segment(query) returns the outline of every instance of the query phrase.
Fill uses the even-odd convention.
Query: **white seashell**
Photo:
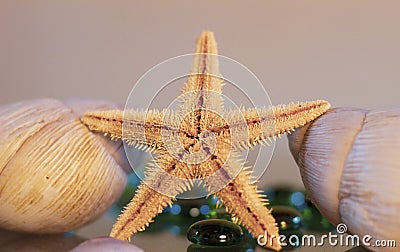
[[[371,111],[359,109],[336,108],[329,111],[313,122],[295,131],[292,135],[288,135],[290,149],[300,169],[304,184],[312,200],[320,211],[333,224],[345,223],[350,233],[359,235],[360,238],[366,235],[372,236],[371,245],[377,240],[396,240],[400,243],[400,220],[399,216],[400,208],[400,108],[395,108]],[[369,247],[368,249],[383,251],[395,251],[394,247]]]
[[[39,233],[53,233],[69,231],[79,227],[97,218],[116,201],[122,192],[126,183],[129,166],[124,156],[121,142],[113,142],[100,135],[90,132],[80,121],[80,116],[86,111],[115,108],[115,106],[107,102],[84,100],[68,101],[64,103],[53,99],[42,99],[11,104],[0,107],[0,228],[21,231]]]

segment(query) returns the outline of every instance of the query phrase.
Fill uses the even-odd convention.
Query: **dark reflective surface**
[[[227,246],[239,244],[240,242],[244,240],[244,234],[241,227],[231,222],[226,220],[212,219],[205,220],[199,221],[190,226],[187,232],[187,236],[188,240],[194,243],[199,245],[214,246]]]

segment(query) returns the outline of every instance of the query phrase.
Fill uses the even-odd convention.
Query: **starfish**
[[[241,151],[251,149],[254,145],[267,143],[284,133],[290,133],[296,128],[307,124],[327,111],[330,106],[328,102],[322,100],[270,107],[261,109],[251,108],[252,109],[225,110],[222,95],[222,85],[218,65],[216,41],[212,32],[204,31],[198,39],[192,68],[182,92],[183,96],[176,112],[168,109],[147,111],[119,110],[92,112],[87,113],[80,119],[93,131],[101,132],[115,139],[121,139],[132,145],[156,154],[154,160],[147,166],[146,175],[137,189],[133,198],[118,218],[112,229],[110,236],[123,240],[129,240],[134,233],[145,229],[162,210],[173,202],[177,195],[191,189],[195,180],[200,180],[209,192],[214,193],[236,220],[250,231],[254,237],[267,234],[268,241],[264,247],[279,251],[280,249],[278,228],[270,209],[266,207],[268,201],[257,188],[257,181],[251,182],[251,167],[245,166],[240,154]],[[129,131],[123,130],[123,124],[130,125]]]

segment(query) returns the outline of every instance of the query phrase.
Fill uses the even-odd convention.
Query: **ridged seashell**
[[[69,231],[79,227],[93,220],[105,212],[120,195],[126,183],[129,166],[123,153],[121,142],[113,142],[108,140],[103,136],[91,132],[82,124],[79,118],[86,111],[110,109],[116,107],[110,103],[90,100],[78,100],[63,102],[52,99],[41,99],[10,104],[0,107],[0,228],[21,231],[39,233],[53,233]]]
[[[304,184],[312,200],[323,215],[327,217],[330,222],[336,225],[340,223],[346,224],[350,233],[359,235],[360,239],[365,235],[372,235],[371,245],[377,240],[395,240],[400,241],[400,145],[400,108],[395,108],[376,110],[367,110],[351,108],[336,108],[329,111],[313,122],[295,131],[292,135],[288,136],[290,149],[300,169]],[[396,248],[370,247],[367,249],[392,251]]]

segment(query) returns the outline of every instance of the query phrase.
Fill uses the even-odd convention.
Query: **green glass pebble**
[[[207,219],[221,219],[225,220],[232,221],[231,215],[227,212],[226,212],[225,208],[216,208],[218,209],[213,209],[204,217]]]
[[[213,219],[209,219],[196,222],[190,226],[187,232],[187,236],[188,240],[198,245],[211,246],[230,246],[238,244],[244,239],[244,234],[241,227],[229,221],[223,220]]]
[[[294,208],[286,206],[274,206],[272,209],[272,214],[274,217],[278,225],[280,231],[291,230],[296,230],[300,228],[301,227],[302,219],[301,213],[294,209]]]

